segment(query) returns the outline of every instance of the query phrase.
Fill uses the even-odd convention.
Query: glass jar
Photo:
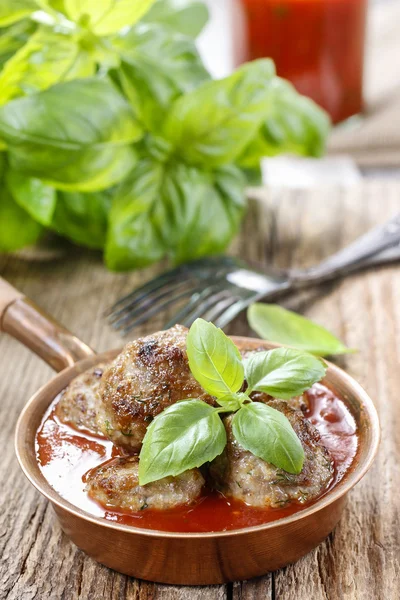
[[[367,0],[242,0],[247,26],[248,60],[264,57],[271,57],[276,65],[278,75],[291,81],[299,92],[310,97],[329,112],[335,124],[363,111],[362,89]]]

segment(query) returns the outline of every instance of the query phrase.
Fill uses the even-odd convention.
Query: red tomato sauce
[[[49,483],[63,498],[92,515],[102,517],[115,522],[148,529],[178,532],[213,532],[237,529],[266,523],[296,513],[308,505],[293,503],[283,508],[255,508],[238,501],[227,498],[217,492],[206,489],[196,504],[163,511],[146,509],[135,513],[129,513],[102,506],[90,498],[85,491],[85,475],[91,469],[118,455],[119,451],[110,441],[73,428],[60,422],[55,414],[54,408],[58,399],[56,398],[44,418],[36,437],[36,450],[38,463],[43,474]],[[357,452],[358,442],[356,423],[345,403],[329,389],[321,384],[316,384],[307,392],[310,407],[306,415],[320,432],[324,444],[330,452],[334,462],[334,476],[328,489],[325,493],[339,482],[350,467]]]
[[[367,0],[242,0],[247,21],[248,59],[271,57],[275,62],[278,75],[291,81],[300,93],[307,95],[328,111],[335,123],[361,112],[363,107],[362,93],[364,46]]]

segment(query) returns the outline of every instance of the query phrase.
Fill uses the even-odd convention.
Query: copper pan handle
[[[15,338],[38,355],[57,372],[72,365],[81,359],[94,354],[93,350],[43,311],[29,299],[0,277],[0,331],[4,331]]]

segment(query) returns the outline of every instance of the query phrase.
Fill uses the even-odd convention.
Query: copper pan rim
[[[20,414],[15,431],[15,447],[17,459],[24,474],[33,486],[54,505],[76,517],[104,528],[154,538],[183,539],[227,538],[279,528],[300,520],[316,513],[334,503],[349,492],[364,476],[370,468],[378,451],[380,439],[380,426],[376,409],[371,399],[361,385],[343,370],[327,361],[328,369],[327,378],[340,382],[342,388],[356,398],[370,427],[371,437],[362,462],[352,470],[336,485],[312,505],[301,510],[295,514],[260,525],[239,529],[215,532],[187,533],[154,530],[115,523],[101,517],[97,517],[73,505],[50,487],[42,473],[34,473],[27,459],[28,452],[33,452],[34,448],[27,449],[27,442],[25,435],[28,420],[38,401],[44,395],[49,395],[46,409],[56,396],[49,394],[49,387],[59,381],[69,381],[80,372],[99,362],[112,359],[121,350],[117,349],[87,358],[64,370],[43,386],[32,396]],[[263,345],[266,349],[278,346],[258,339],[232,336],[234,342],[249,343],[259,348]],[[60,390],[68,384],[64,383]]]

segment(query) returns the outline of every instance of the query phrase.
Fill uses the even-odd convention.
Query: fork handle
[[[348,273],[358,268],[372,264],[379,264],[380,260],[380,256],[384,256],[383,251],[400,243],[400,212],[396,216],[383,224],[376,227],[356,240],[348,246],[328,258],[317,265],[308,269],[301,271],[293,270],[291,273],[290,282],[293,287],[301,287],[306,284],[323,282]]]

